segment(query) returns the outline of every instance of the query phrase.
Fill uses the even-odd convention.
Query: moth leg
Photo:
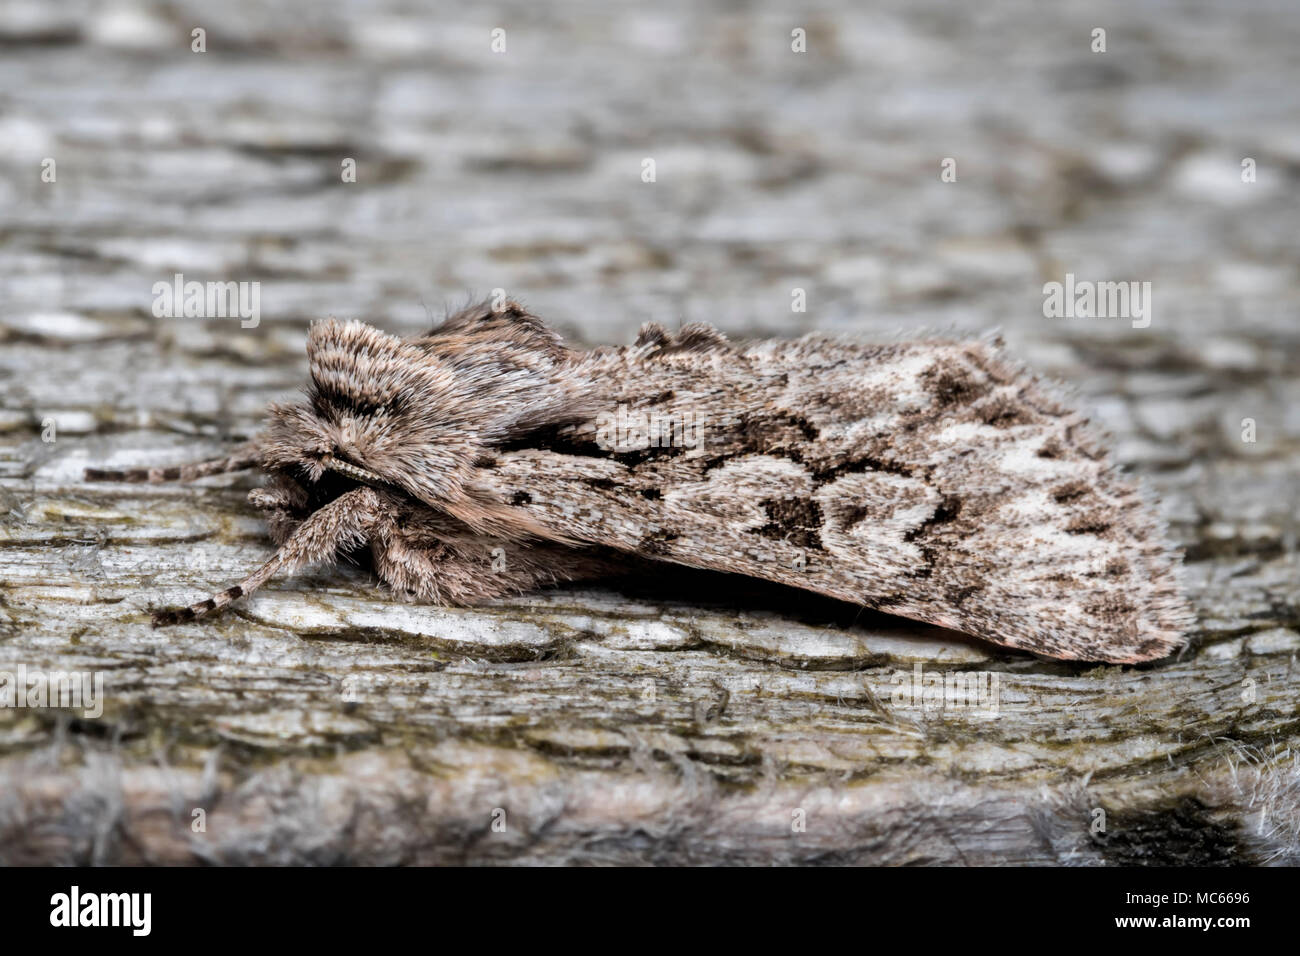
[[[333,561],[338,551],[359,548],[366,543],[382,512],[379,496],[372,488],[358,488],[344,494],[302,520],[268,561],[238,584],[186,608],[155,612],[153,616],[154,627],[186,622],[223,608],[239,598],[253,593],[274,575],[282,571],[289,573],[310,565]]]
[[[208,476],[249,469],[260,464],[255,443],[248,443],[237,448],[229,456],[187,463],[173,466],[125,469],[121,470],[85,469],[83,478],[87,481],[144,483],[157,483],[171,481],[189,481]]]
[[[307,493],[300,485],[286,478],[279,477],[268,486],[252,489],[248,495],[248,502],[261,513],[267,522],[271,538],[278,545],[284,544],[309,513]]]
[[[495,598],[552,586],[563,582],[607,576],[615,572],[613,562],[591,552],[547,544],[514,542],[462,533],[457,535],[449,528],[444,531],[447,536],[431,540],[426,533],[414,533],[392,525],[385,534],[370,539],[375,571],[397,596],[405,600],[442,604],[471,605]]]

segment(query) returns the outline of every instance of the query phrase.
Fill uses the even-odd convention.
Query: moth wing
[[[744,351],[720,346],[607,356],[598,361],[622,363],[610,373],[609,411],[592,422],[563,429],[532,447],[503,453],[481,477],[484,493],[505,500],[557,535],[694,567],[745,574],[961,631],[1004,645],[1058,658],[1128,662],[1156,659],[1176,649],[1191,619],[1178,581],[1178,561],[1152,508],[1132,482],[1120,473],[1081,417],[1032,376],[984,342],[918,342],[868,347],[821,336],[789,342],[765,342]],[[657,442],[654,422],[668,422],[669,443],[640,447],[648,431]],[[686,417],[704,434],[689,447]]]

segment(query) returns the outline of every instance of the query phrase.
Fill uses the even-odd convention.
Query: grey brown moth
[[[573,348],[516,302],[494,311],[486,303],[463,310],[426,334],[404,340],[355,321],[314,323],[306,343],[312,379],[304,402],[271,406],[265,431],[226,458],[169,468],[86,472],[89,481],[168,481],[260,467],[271,479],[248,498],[265,516],[278,552],[240,583],[188,608],[155,613],[156,625],[193,620],[252,593],[272,577],[347,554],[368,556],[379,579],[403,599],[466,605],[559,582],[613,575],[630,562],[657,561],[751,576],[967,633],[1007,647],[1065,659],[1136,663],[1164,656],[1180,645],[1190,616],[1178,582],[1178,559],[1136,485],[1121,475],[1080,416],[987,341],[923,340],[870,346],[820,334],[739,347],[705,324],[687,325],[674,334],[648,323],[630,347]]]

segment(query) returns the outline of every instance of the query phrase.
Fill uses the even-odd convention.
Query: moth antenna
[[[321,460],[323,465],[328,469],[352,478],[364,484],[374,486],[383,487],[388,484],[387,480],[381,476],[369,470],[326,454]]]
[[[371,488],[361,488],[347,493],[314,512],[293,531],[276,553],[261,566],[237,584],[218,593],[207,599],[184,608],[156,611],[152,616],[153,626],[158,627],[186,623],[223,608],[242,597],[250,595],[281,570],[293,571],[305,566],[334,559],[338,551],[358,547],[366,543],[366,530],[374,525],[379,516],[379,498]]]
[[[213,475],[245,470],[259,465],[259,460],[255,446],[247,445],[240,448],[228,456],[171,466],[127,469],[84,469],[84,480],[100,482],[157,483],[176,481],[186,482]]]

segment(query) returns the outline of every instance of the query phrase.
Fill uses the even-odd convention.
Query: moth
[[[1160,658],[1179,646],[1191,617],[1179,583],[1179,560],[1138,486],[1121,474],[1083,418],[991,341],[946,339],[864,344],[825,334],[736,345],[708,325],[643,326],[632,346],[577,349],[514,301],[468,307],[425,334],[401,339],[354,320],[313,323],[306,344],[311,379],[304,402],[271,405],[264,431],[226,457],[174,467],[85,472],[89,481],[182,481],[244,469],[261,468],[270,481],[248,494],[279,550],[236,585],[188,608],[155,612],[155,625],[192,621],[252,594],[274,576],[348,556],[366,560],[395,596],[406,600],[466,605],[563,582],[613,575],[638,562],[663,562],[750,576],[940,626],[1050,658],[1130,663]]]

